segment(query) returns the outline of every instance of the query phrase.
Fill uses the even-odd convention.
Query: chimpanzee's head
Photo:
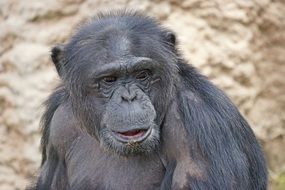
[[[177,72],[175,44],[175,38],[174,34],[161,27],[152,19],[136,13],[132,14],[123,12],[112,15],[102,15],[94,19],[82,26],[66,45],[61,45],[57,46],[52,49],[52,58],[65,87],[69,92],[69,99],[76,117],[87,131],[100,142],[102,146],[114,151],[121,155],[133,155],[150,152],[154,150],[158,147],[160,140],[160,132],[164,117],[175,93],[175,84],[177,81]]]

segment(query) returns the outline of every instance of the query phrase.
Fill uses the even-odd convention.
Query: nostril
[[[128,99],[124,96],[121,97],[123,101],[128,101]]]
[[[135,94],[134,96],[130,98],[130,101],[132,101],[136,100],[136,96],[137,97]]]

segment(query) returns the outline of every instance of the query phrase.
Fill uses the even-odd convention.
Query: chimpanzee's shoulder
[[[71,145],[76,138],[80,136],[83,132],[81,128],[79,127],[79,123],[75,118],[72,112],[70,105],[62,104],[57,109],[54,113],[53,117],[50,124],[50,130],[49,139],[50,145],[55,147],[59,150],[58,152],[62,153],[64,157],[64,155]]]

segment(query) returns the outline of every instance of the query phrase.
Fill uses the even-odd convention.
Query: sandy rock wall
[[[54,44],[64,42],[72,33],[78,24],[101,10],[108,10],[112,8],[131,8],[143,10],[148,14],[157,18],[164,24],[176,32],[180,44],[180,48],[189,62],[195,66],[228,94],[251,124],[263,147],[267,158],[271,180],[272,189],[282,189],[282,179],[285,183],[285,70],[285,2],[281,0],[173,0],[157,0],[153,1],[141,0],[52,0],[48,1],[32,0],[1,0],[0,5],[0,190],[24,189],[30,178],[35,174],[40,162],[39,145],[39,121],[43,108],[41,104],[59,81],[49,57],[50,49]]]

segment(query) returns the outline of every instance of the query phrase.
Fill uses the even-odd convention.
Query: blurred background
[[[262,146],[266,156],[270,177],[270,189],[277,190],[285,190],[285,27],[285,0],[279,0],[148,0],[51,0],[47,1],[39,0],[0,0],[0,190],[14,190],[23,189],[38,169],[41,157],[39,150],[40,139],[39,126],[39,119],[43,110],[42,103],[59,81],[58,77],[49,57],[51,47],[58,43],[63,43],[74,31],[78,24],[98,12],[118,8],[125,8],[142,10],[147,14],[156,18],[176,33],[179,41],[179,47],[187,60],[195,66],[215,84],[226,92],[249,122]]]

